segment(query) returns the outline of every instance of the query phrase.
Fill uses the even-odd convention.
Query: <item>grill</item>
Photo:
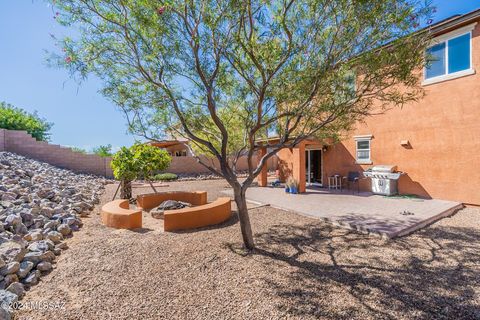
[[[364,176],[371,178],[372,192],[375,194],[391,196],[392,195],[398,194],[398,180],[403,173],[396,171],[397,166],[391,165],[378,165],[369,169],[364,172]]]

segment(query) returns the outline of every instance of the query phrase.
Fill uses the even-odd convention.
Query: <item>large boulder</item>
[[[193,206],[189,203],[180,201],[172,200],[167,200],[163,202],[155,209],[160,210],[170,210],[181,209],[186,207],[190,207]]]
[[[10,262],[15,261],[20,262],[23,258],[25,255],[27,251],[20,243],[13,241],[8,241],[1,244],[0,245],[0,255],[3,259],[6,262]]]

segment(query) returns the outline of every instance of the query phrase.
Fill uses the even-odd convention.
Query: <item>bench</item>
[[[137,207],[142,209],[148,211],[158,206],[163,202],[167,200],[173,200],[187,202],[194,206],[180,209],[164,211],[164,231],[173,231],[186,230],[209,226],[221,223],[227,220],[231,217],[231,198],[219,198],[213,202],[207,204],[207,192],[203,191],[190,192],[178,191],[155,193],[139,195],[137,198]]]
[[[164,215],[164,231],[173,231],[186,230],[204,227],[219,224],[228,220],[231,216],[231,199],[227,197],[222,197],[210,203],[194,207],[190,207],[173,210],[165,210]]]
[[[129,201],[124,199],[120,199],[109,202],[104,205],[101,210],[101,215],[102,223],[107,226],[119,229],[134,229],[142,227],[142,208],[134,209],[130,209]]]

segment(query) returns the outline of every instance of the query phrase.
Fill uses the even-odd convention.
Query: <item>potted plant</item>
[[[287,180],[285,187],[285,192],[295,194],[299,193],[298,192],[298,182],[296,179],[289,177]]]
[[[289,192],[293,194],[298,194],[298,181],[296,179],[292,179],[291,182],[289,189]]]
[[[286,193],[290,193],[290,188],[292,184],[292,180],[289,176],[289,178],[287,178],[285,185],[285,191]]]

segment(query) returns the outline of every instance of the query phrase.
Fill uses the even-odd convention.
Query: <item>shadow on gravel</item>
[[[438,227],[426,229],[412,236],[393,240],[384,240],[359,234],[353,231],[341,230],[322,224],[314,223],[302,226],[280,225],[272,226],[267,232],[256,235],[257,250],[249,254],[261,256],[266,268],[280,272],[281,276],[267,276],[264,281],[280,300],[278,308],[287,314],[299,317],[312,317],[329,319],[376,318],[387,319],[411,318],[422,319],[480,319],[480,304],[478,294],[480,283],[480,231],[474,228]],[[231,251],[244,255],[234,248],[230,246]]]
[[[146,228],[135,228],[137,229],[132,229],[131,231],[142,234],[146,234],[150,232],[154,231],[154,229]]]

